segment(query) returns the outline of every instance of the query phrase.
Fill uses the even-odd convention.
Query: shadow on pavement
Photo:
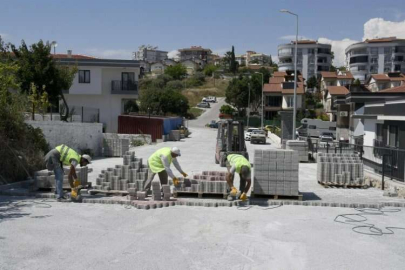
[[[303,196],[303,200],[307,201],[310,200],[321,200],[321,198],[314,193],[312,192],[301,192],[301,193]]]
[[[32,214],[24,212],[24,208],[31,207],[49,208],[52,206],[44,202],[32,200],[33,198],[23,197],[0,196],[0,223],[6,220],[15,219],[29,216]],[[46,215],[42,216],[34,216],[31,218],[43,218],[50,217],[50,215]]]

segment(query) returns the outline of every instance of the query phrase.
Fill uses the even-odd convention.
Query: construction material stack
[[[161,190],[160,183],[159,181],[152,181],[151,185],[152,193],[152,198],[154,201],[158,201],[162,200]]]
[[[175,191],[174,189],[175,194],[182,193],[187,193],[210,194],[220,194],[224,195],[228,193],[227,192],[226,172],[210,171],[204,171],[200,174],[195,174],[188,178],[179,178],[180,182],[179,186],[175,186]]]
[[[364,178],[363,163],[360,157],[356,154],[323,153],[318,153],[317,166],[317,177],[318,183],[328,186],[359,187],[364,185]]]
[[[254,159],[254,178],[253,189],[254,195],[269,195],[292,196],[299,196],[298,185],[299,156],[298,151],[278,149],[270,149],[268,150],[255,150]]]
[[[299,161],[302,162],[308,162],[308,143],[307,141],[293,140],[288,140],[286,143],[286,149],[291,150],[297,151],[299,155]]]
[[[122,157],[125,153],[129,151],[129,149],[130,143],[128,139],[104,139],[103,149],[104,153],[103,151],[105,157]]]
[[[128,189],[136,189],[136,191],[143,191],[144,184],[147,179],[148,175],[148,167],[142,163],[142,158],[135,157],[135,152],[127,152],[123,157],[123,165],[116,165],[115,168],[107,168],[106,170],[102,170],[100,175],[96,180],[96,184],[93,189],[99,190],[112,191],[110,190],[121,191],[128,191]]]
[[[36,188],[40,189],[41,188],[49,188],[54,189],[55,187],[55,176],[53,171],[48,171],[47,169],[35,172],[35,174]],[[89,185],[88,180],[88,176],[89,170],[87,166],[83,166],[85,167],[77,167],[76,170],[76,174],[80,182],[80,186],[86,187]],[[65,189],[69,189],[70,185],[68,180],[68,176],[70,171],[70,168],[64,168],[64,172],[63,187]]]

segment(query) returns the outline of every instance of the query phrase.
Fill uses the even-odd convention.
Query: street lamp
[[[295,140],[296,136],[296,115],[297,107],[296,103],[297,83],[297,54],[298,34],[298,15],[289,11],[285,9],[283,9],[279,11],[283,13],[287,13],[296,17],[296,37],[295,46],[294,69],[294,88],[293,107],[293,128],[292,139]]]
[[[263,130],[264,122],[264,95],[263,91],[264,83],[264,77],[263,73],[257,72],[254,73],[259,74],[260,74],[262,79],[262,100],[261,105],[262,109],[261,122],[261,127]]]
[[[58,45],[56,41],[52,41],[51,43],[51,47],[55,48],[54,49],[54,54],[55,56],[56,48]]]

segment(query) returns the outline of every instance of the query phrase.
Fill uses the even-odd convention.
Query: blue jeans
[[[60,166],[56,166],[54,169],[55,179],[56,189],[57,195],[57,199],[62,198],[63,196],[63,184],[64,170]]]

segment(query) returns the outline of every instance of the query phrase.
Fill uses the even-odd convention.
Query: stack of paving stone
[[[291,150],[297,151],[299,154],[299,161],[302,162],[308,162],[308,143],[307,141],[293,140],[288,140],[286,143],[286,149]]]
[[[363,163],[360,157],[356,154],[323,153],[319,153],[317,161],[317,179],[319,183],[328,185],[345,186],[360,186],[364,184],[364,178]]]
[[[106,170],[102,170],[100,175],[96,180],[96,184],[93,188],[100,190],[115,190],[126,191],[129,189],[135,189],[134,197],[137,191],[143,191],[144,184],[147,179],[148,175],[148,169],[147,165],[142,164],[142,158],[135,157],[135,152],[126,152],[123,158],[123,165],[116,165],[115,168],[107,168]]]
[[[195,193],[204,193],[219,194],[223,194],[227,193],[226,172],[208,171],[203,171],[202,174],[195,174],[188,178],[179,178],[180,184],[175,187],[175,191]]]
[[[297,151],[278,149],[270,149],[268,150],[255,150],[254,157],[254,179],[253,188],[254,194],[265,195],[299,196],[298,183],[299,156]]]
[[[53,171],[43,170],[39,171],[38,171],[33,175],[35,175],[36,187],[39,188],[55,188],[55,176]],[[83,166],[85,167],[77,167],[76,169],[76,173],[81,185],[83,186],[87,186],[88,184],[88,176],[89,170],[87,166]],[[70,185],[68,179],[68,175],[70,171],[70,168],[64,168],[64,173],[63,188],[70,188]]]
[[[104,143],[103,147],[104,151],[104,156],[107,157],[120,157],[124,155],[124,153],[128,152],[129,150],[130,143],[128,139],[104,139]]]
[[[180,130],[171,130],[169,134],[169,137],[170,141],[179,141],[181,138]]]
[[[164,200],[166,201],[170,201],[171,195],[170,185],[162,185],[163,197]]]
[[[162,197],[160,183],[159,181],[152,181],[151,186],[152,194],[152,198],[154,201],[158,201],[162,200]]]

